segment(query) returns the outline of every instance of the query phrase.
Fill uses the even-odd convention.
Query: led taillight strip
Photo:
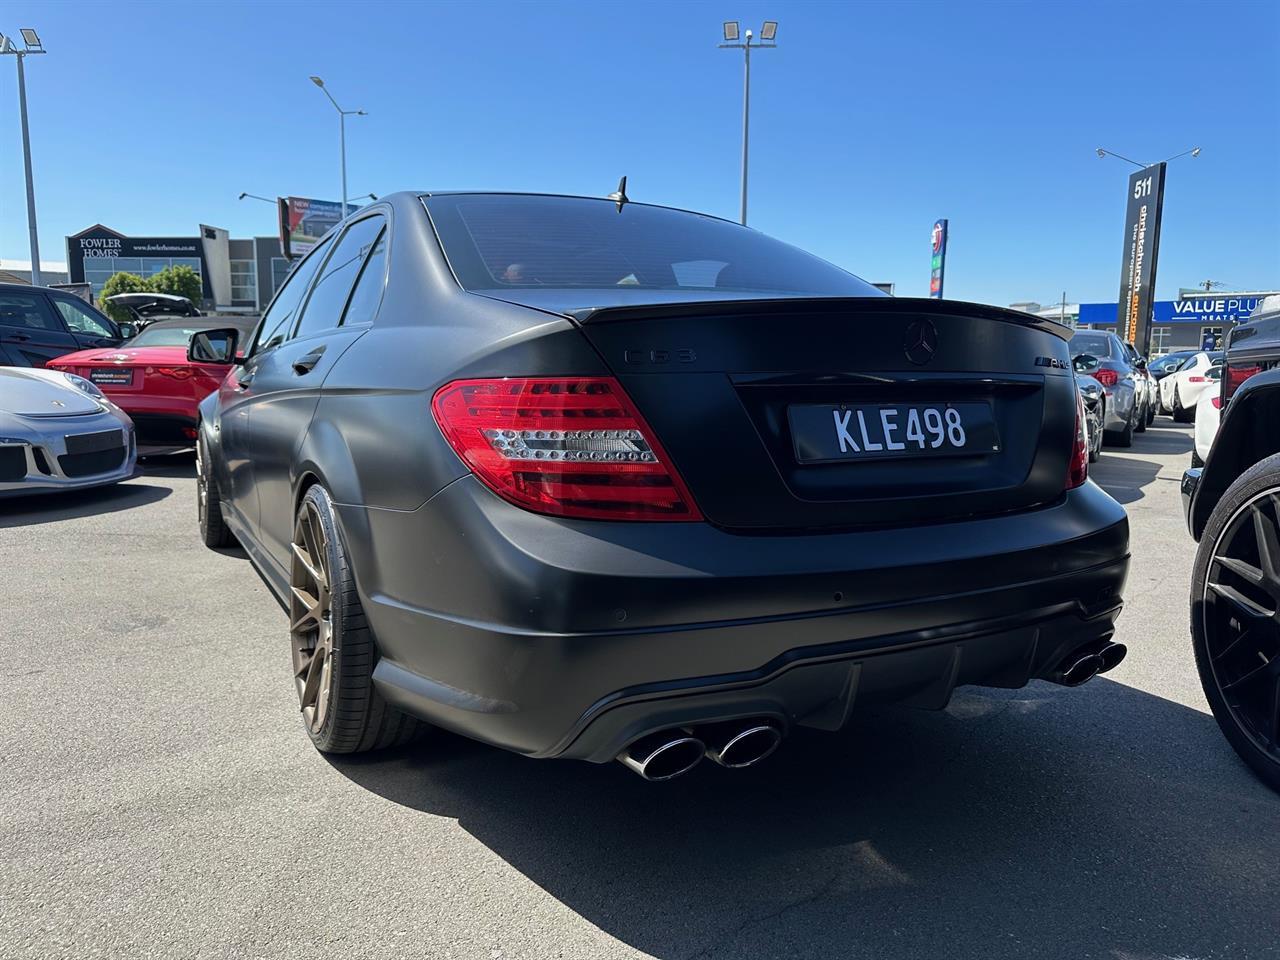
[[[554,515],[597,519],[698,520],[702,518],[681,478],[652,431],[614,378],[517,378],[454,381],[439,390],[433,400],[433,414],[445,438],[477,477],[498,495],[525,508]]]

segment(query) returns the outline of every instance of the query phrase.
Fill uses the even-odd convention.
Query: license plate
[[[834,404],[806,404],[789,406],[788,415],[796,459],[801,463],[924,457],[971,456],[994,453],[1001,449],[990,403],[983,401],[949,403]]]
[[[124,368],[94,368],[89,371],[89,380],[95,384],[114,385],[131,385],[133,381],[133,368],[128,367]]]
[[[88,434],[72,435],[64,437],[68,454],[78,454],[93,453],[122,447],[124,443],[123,430],[114,430]]]

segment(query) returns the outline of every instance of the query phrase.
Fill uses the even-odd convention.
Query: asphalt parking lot
[[[1194,547],[1183,526],[1177,483],[1190,455],[1190,430],[1163,417],[1126,452],[1107,449],[1092,475],[1130,510],[1133,562],[1119,634],[1131,655],[1117,670],[1074,691],[1039,682],[1019,691],[963,689],[941,714],[899,709],[861,715],[843,736],[795,735],[761,768],[734,773],[707,765],[670,784],[648,784],[619,766],[532,761],[441,735],[397,753],[332,761],[313,751],[298,720],[283,614],[239,551],[209,552],[197,539],[191,460],[148,467],[146,476],[114,489],[0,505],[0,552],[7,581],[0,597],[0,648],[6,662],[0,742],[0,957],[150,957],[699,958],[1183,958],[1280,956],[1280,799],[1251,777],[1221,737],[1199,691],[1187,635],[1187,588]]]

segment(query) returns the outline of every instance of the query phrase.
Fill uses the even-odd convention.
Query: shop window
[[[256,302],[257,298],[256,293],[256,263],[252,260],[242,260],[232,259],[230,263],[231,297],[233,302],[240,301]]]
[[[1222,349],[1223,341],[1223,326],[1202,326],[1200,329],[1200,336],[1199,345],[1203,348],[1207,338],[1213,336],[1213,345],[1212,349],[1218,350]]]
[[[1171,349],[1172,333],[1172,328],[1167,326],[1160,326],[1151,328],[1150,341],[1151,348],[1150,353],[1153,355],[1167,353]]]

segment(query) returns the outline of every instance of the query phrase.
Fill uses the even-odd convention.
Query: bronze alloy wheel
[[[204,450],[205,444],[202,438],[196,443],[196,468],[198,521],[202,526],[207,522],[208,500],[209,493],[206,456]]]
[[[1238,729],[1280,768],[1280,488],[1273,487],[1259,492],[1237,508],[1214,543],[1202,592],[1201,612],[1206,664],[1218,692]]]
[[[290,631],[294,677],[304,721],[309,731],[315,735],[321,732],[328,714],[333,673],[333,628],[331,610],[331,585],[328,544],[324,526],[312,501],[304,500],[297,517],[291,549]]]

